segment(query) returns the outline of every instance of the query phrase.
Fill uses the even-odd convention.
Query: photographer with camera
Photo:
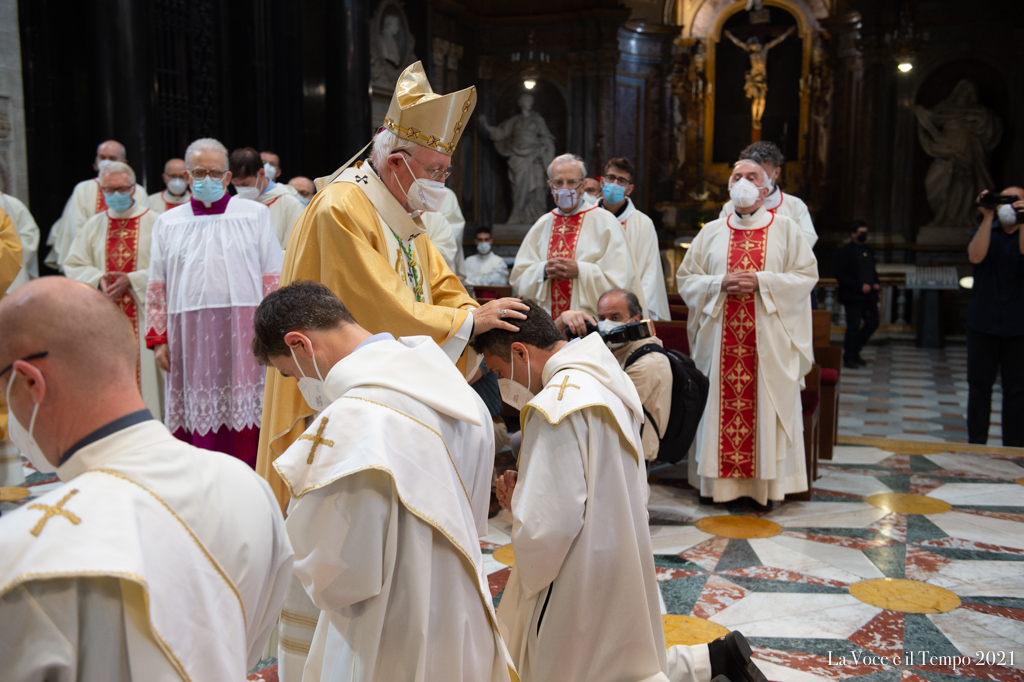
[[[969,260],[974,266],[973,294],[967,311],[967,370],[969,387],[967,417],[969,443],[986,444],[989,432],[992,390],[997,374],[1001,376],[1003,393],[1002,432],[1004,446],[1024,447],[1024,231],[1019,228],[1024,219],[1024,188],[1008,187],[999,196],[983,191],[976,202],[982,215],[982,222],[973,232],[967,249]]]

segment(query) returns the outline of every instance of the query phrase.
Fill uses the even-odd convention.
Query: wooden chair
[[[837,437],[840,392],[839,383],[842,361],[842,348],[830,344],[831,314],[827,311],[812,310],[813,340],[815,362],[820,368],[820,405],[821,403],[819,454],[820,459],[829,460],[833,459],[833,450]]]

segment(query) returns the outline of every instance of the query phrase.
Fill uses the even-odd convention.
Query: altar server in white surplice
[[[603,293],[614,288],[632,289],[634,282],[634,268],[623,228],[611,213],[582,202],[582,184],[586,171],[583,161],[570,153],[555,158],[548,167],[548,183],[558,208],[542,216],[529,230],[517,254],[510,277],[510,284],[518,296],[534,299],[556,320],[565,310],[581,310],[593,316],[597,316],[597,303]]]
[[[34,218],[24,203],[13,196],[0,191],[0,210],[4,211],[12,220],[22,247],[22,260],[23,266],[14,281],[6,290],[11,290],[27,282],[38,277],[38,263],[36,257],[40,241],[40,231]]]
[[[498,374],[503,400],[521,411],[523,438],[517,472],[505,472],[499,481],[499,499],[513,514],[511,545],[516,559],[498,609],[500,629],[523,680],[538,682],[587,681],[705,682],[725,672],[734,680],[765,680],[749,661],[750,649],[740,635],[702,647],[666,647],[646,507],[646,469],[640,443],[641,402],[633,384],[597,333],[568,343],[545,311],[533,301],[523,301],[531,306],[525,321],[513,321],[519,332],[493,331],[478,336],[474,343],[490,369]]]
[[[394,337],[386,333],[372,335],[355,322],[342,302],[323,284],[299,280],[267,296],[255,314],[254,355],[287,377],[294,377],[309,406],[319,411],[306,431],[273,464],[292,494],[286,526],[296,551],[295,573],[320,613],[302,677],[306,681],[480,682],[517,680],[499,635],[478,540],[486,533],[494,450],[493,430],[486,406],[431,337]]]
[[[73,243],[64,261],[66,276],[100,290],[119,306],[131,322],[139,343],[138,376],[143,398],[155,418],[163,420],[163,372],[157,367],[154,354],[145,344],[145,301],[152,229],[157,215],[145,205],[134,202],[130,189],[135,185],[135,173],[127,164],[112,162],[100,170],[100,183],[108,208],[88,220]]]
[[[813,364],[811,314],[807,298],[818,281],[817,262],[798,225],[781,214],[767,211],[762,204],[770,189],[768,176],[760,165],[750,160],[737,162],[729,181],[730,193],[738,212],[705,225],[695,238],[677,273],[678,289],[690,311],[688,332],[692,356],[699,370],[710,378],[710,395],[696,437],[696,458],[691,458],[690,482],[702,495],[720,503],[746,496],[763,506],[790,493],[806,491],[808,485],[804,451],[800,383]]]
[[[477,253],[465,259],[464,265],[465,273],[464,281],[471,286],[507,286],[509,281],[509,270],[504,258],[492,252],[493,242],[491,228],[484,226],[477,229],[475,238]]]
[[[52,248],[45,260],[46,266],[63,270],[63,261],[79,231],[89,218],[107,208],[97,177],[78,183],[66,203],[60,219],[52,226],[46,244]],[[115,140],[108,140],[98,146],[93,168],[98,173],[103,166],[112,161],[126,163],[126,154],[124,146]],[[134,200],[140,204],[145,204],[149,197],[144,187],[136,185],[133,195]]]
[[[240,462],[224,455],[203,451],[176,440],[147,410],[136,383],[135,339],[125,314],[95,288],[64,278],[44,278],[25,285],[0,302],[0,386],[11,408],[11,437],[33,465],[42,472],[55,472],[64,484],[0,518],[0,654],[4,679],[94,682],[185,679],[214,682],[242,679],[257,662],[274,626],[294,560],[280,511],[267,484]]]

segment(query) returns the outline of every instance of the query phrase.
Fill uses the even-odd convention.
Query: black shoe
[[[713,680],[722,677],[733,682],[767,682],[767,678],[757,667],[751,659],[752,651],[748,642],[740,632],[732,632],[709,643],[708,648]]]
[[[702,505],[714,505],[713,497],[709,496],[699,496],[699,503]]]
[[[867,366],[868,362],[864,360],[862,356],[858,355],[855,359],[855,362],[860,366]]]
[[[860,365],[854,360],[843,360],[843,367],[849,369],[859,369]]]
[[[773,506],[773,500],[768,500],[765,504],[761,504],[752,498],[748,498],[750,508],[755,511],[766,512],[772,510]]]

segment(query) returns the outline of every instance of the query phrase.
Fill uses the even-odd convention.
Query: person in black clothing
[[[1016,222],[1015,211],[1024,211],[1024,188],[1011,187],[1001,191],[1003,195],[1017,195],[1020,200],[1011,205],[1000,205],[998,212],[978,206],[983,218],[973,232],[967,249],[969,259],[974,266],[972,296],[967,312],[967,377],[969,386],[967,415],[968,437],[970,443],[983,444],[987,442],[990,423],[992,389],[998,372],[1003,391],[1002,426],[1002,445],[1014,447],[1024,447],[1024,232]]]
[[[846,331],[844,341],[844,368],[855,368],[868,364],[859,354],[879,325],[878,292],[880,288],[872,249],[866,245],[868,230],[867,223],[858,219],[850,224],[851,241],[839,249],[836,261],[836,277],[838,281],[838,297],[846,312]]]

